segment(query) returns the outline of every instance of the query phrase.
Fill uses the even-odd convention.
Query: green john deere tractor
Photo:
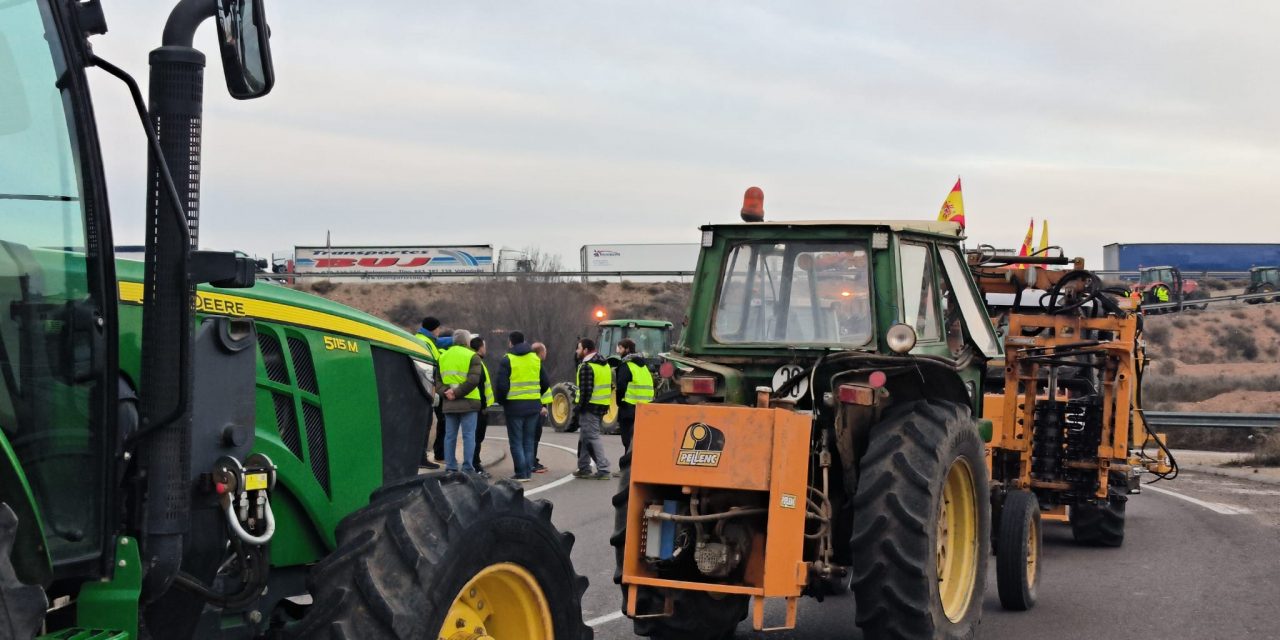
[[[658,376],[658,356],[668,350],[672,343],[673,323],[666,321],[630,319],[603,320],[597,324],[597,352],[609,359],[615,368],[620,362],[616,355],[616,348],[622,339],[631,339],[636,343],[637,351],[646,357],[656,380],[661,380]],[[576,385],[571,381],[556,384],[551,388],[552,400],[549,412],[549,421],[556,431],[562,432],[576,429],[576,404],[574,400]],[[602,423],[602,432],[606,434],[616,434],[620,431],[617,421],[618,411],[615,403],[604,417]],[[667,388],[660,385],[655,388],[655,396],[661,396]]]
[[[127,640],[138,638],[589,638],[579,606],[585,580],[574,573],[568,554],[572,538],[550,525],[550,504],[528,502],[515,484],[417,474],[431,413],[433,363],[422,345],[402,330],[349,308],[254,279],[254,262],[234,253],[197,250],[203,54],[191,47],[197,26],[215,16],[228,90],[239,99],[265,96],[273,82],[263,3],[237,0],[181,0],[168,18],[162,46],[152,52],[149,109],[131,76],[93,54],[86,39],[107,29],[97,0],[8,0],[0,3],[0,298],[0,531],[0,638]],[[147,243],[143,262],[115,261],[103,166],[85,71],[94,66],[128,83],[149,144]]]
[[[1250,269],[1250,282],[1245,290],[1245,294],[1255,294],[1275,292],[1280,289],[1280,267],[1272,266],[1268,267],[1254,267]],[[1280,301],[1280,296],[1247,299],[1246,302],[1250,304],[1257,304],[1265,302],[1275,302]]]

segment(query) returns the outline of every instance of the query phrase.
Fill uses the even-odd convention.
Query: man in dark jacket
[[[608,413],[612,399],[612,372],[606,360],[596,352],[596,346],[593,340],[584,337],[578,343],[575,353],[580,363],[577,370],[577,412],[580,429],[578,470],[572,475],[577,478],[606,479],[611,477],[609,470],[610,462],[606,456],[600,434],[604,414]],[[590,472],[593,460],[596,466],[596,473]]]
[[[636,352],[636,343],[627,337],[618,343],[617,353],[623,361],[615,370],[615,397],[618,409],[618,422],[624,450],[630,451],[633,437],[637,405],[652,401],[653,393],[653,384],[652,377],[648,375],[647,363],[642,354]],[[637,371],[648,380],[635,380]]]
[[[493,381],[495,398],[503,405],[506,420],[512,460],[515,467],[515,481],[524,482],[530,481],[536,454],[536,433],[542,410],[541,396],[549,387],[549,381],[541,360],[526,342],[522,332],[514,331],[509,334],[510,350],[500,362]]]

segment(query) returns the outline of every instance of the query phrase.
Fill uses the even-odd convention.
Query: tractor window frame
[[[938,250],[943,273],[953,294],[958,302],[964,327],[970,343],[986,358],[994,358],[1003,355],[1002,348],[993,328],[984,303],[965,261],[955,246],[939,246]]]

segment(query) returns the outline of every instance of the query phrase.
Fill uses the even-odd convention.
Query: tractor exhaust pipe
[[[142,430],[155,429],[142,445],[140,464],[146,472],[146,496],[142,512],[144,578],[143,595],[145,602],[153,602],[167,591],[181,568],[184,543],[190,524],[192,354],[194,286],[189,276],[189,256],[198,243],[201,120],[205,55],[192,47],[196,27],[216,12],[216,0],[183,0],[170,12],[161,47],[150,53],[149,113],[184,211],[177,211],[168,196],[156,157],[148,156],[148,208],[141,357],[140,413]]]

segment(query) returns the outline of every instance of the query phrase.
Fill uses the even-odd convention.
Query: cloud
[[[1183,1],[1085,5],[908,2],[868,5],[766,2],[538,3],[503,4],[392,2],[360,5],[329,1],[270,4],[278,86],[266,99],[242,104],[224,96],[214,54],[206,80],[204,242],[262,253],[320,239],[327,228],[343,243],[442,242],[540,245],[573,261],[580,244],[625,241],[694,241],[699,222],[734,220],[743,188],[761,185],[772,217],[932,217],[956,174],[964,175],[972,239],[995,244],[1016,244],[1029,216],[1053,219],[1055,241],[1097,263],[1103,244],[1116,241],[1220,241],[1280,236],[1280,221],[1266,213],[1277,168],[1280,87],[1267,67],[1277,56],[1272,31],[1280,5],[1234,3],[1209,10]],[[99,107],[114,199],[123,240],[140,229],[144,149],[120,93]],[[112,32],[98,39],[97,50],[145,79],[144,58],[162,23],[151,3],[121,0],[107,9]]]

